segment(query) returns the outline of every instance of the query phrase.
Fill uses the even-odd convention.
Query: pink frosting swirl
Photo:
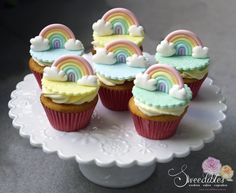
[[[217,175],[221,172],[220,171],[222,165],[220,161],[221,160],[216,159],[213,157],[208,157],[207,159],[203,161],[202,166],[203,172],[209,174],[213,175],[213,174]]]

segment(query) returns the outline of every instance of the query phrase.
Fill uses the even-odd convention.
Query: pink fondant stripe
[[[179,84],[180,88],[183,88],[184,84],[183,85],[183,80],[178,71],[174,68],[169,65],[165,64],[157,64],[153,65],[146,70],[148,71],[144,72],[150,75],[151,75],[156,72],[158,71],[162,72],[161,71],[169,73],[170,76],[176,79],[177,79],[177,80]]]
[[[118,13],[125,13],[127,17],[129,17],[135,25],[139,25],[138,21],[136,17],[130,10],[123,8],[116,8],[112,9],[108,11],[103,15],[102,20],[103,18],[106,22],[108,17],[109,19],[109,17],[114,15],[115,16],[120,14]]]

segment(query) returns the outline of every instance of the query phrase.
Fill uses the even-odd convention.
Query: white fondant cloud
[[[139,36],[143,36],[144,34],[144,30],[142,26],[132,25],[131,25],[128,30],[130,36],[135,36],[133,37]]]
[[[158,62],[155,57],[155,56],[150,54],[146,52],[143,52],[143,55],[146,59],[149,66],[154,65],[152,64],[157,64]]]
[[[52,67],[45,67],[44,70],[43,77],[47,79],[47,80],[58,81],[67,81],[67,76],[64,71],[62,71],[58,69],[54,66],[50,66]]]
[[[174,49],[174,44],[172,43],[170,43],[166,40],[162,40],[160,44],[158,44],[156,49],[157,53],[158,53],[162,56],[166,56],[166,57],[174,55],[176,52],[175,47]]]
[[[44,51],[49,49],[50,48],[49,41],[48,39],[45,39],[41,36],[37,36],[35,37],[30,39],[31,46],[29,47],[34,51]]]
[[[84,48],[84,47],[80,40],[72,39],[68,39],[64,45],[65,49],[69,50],[73,50],[71,51],[76,50],[83,50]]]
[[[99,42],[95,41],[92,41],[91,43],[94,47],[98,47],[99,46]]]
[[[87,75],[89,76],[84,76],[76,82],[80,85],[87,86],[97,86],[98,84],[97,77],[94,75]]]
[[[135,54],[129,57],[127,57],[126,61],[128,66],[133,67],[147,67],[148,65],[146,58],[142,55],[139,55]]]
[[[192,49],[192,57],[197,58],[207,58],[208,56],[208,47],[196,46]]]
[[[169,91],[169,95],[179,99],[186,99],[187,98],[187,94],[185,90],[185,88],[183,88],[179,89],[179,85],[173,85],[173,86]]]
[[[142,88],[146,90],[153,91],[157,89],[156,84],[157,83],[156,79],[149,79],[148,74],[142,73],[138,74],[137,73],[135,80],[134,79],[134,84],[138,87]]]
[[[98,21],[93,24],[92,28],[94,31],[96,35],[101,36],[111,35],[113,32],[112,28],[112,24],[110,22],[106,22],[102,19],[99,19]]]
[[[103,49],[98,49],[96,50],[96,54],[92,56],[92,60],[94,63],[103,64],[114,64],[116,61],[115,55],[111,52],[107,53],[106,49],[102,48]]]

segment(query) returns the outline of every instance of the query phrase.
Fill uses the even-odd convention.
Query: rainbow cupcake
[[[73,131],[77,131],[87,126],[92,114],[98,100],[97,94],[98,94],[99,85],[96,77],[91,66],[84,58],[80,56],[75,56],[69,55],[67,56],[63,56],[54,61],[51,67],[45,67],[44,70],[42,82],[42,94],[40,98],[42,104],[44,108],[49,121],[54,128],[58,130],[68,132]]]
[[[119,40],[127,40],[132,42],[139,46],[142,51],[142,45],[144,38],[144,31],[142,26],[140,26],[138,21],[134,14],[129,10],[128,9],[120,8],[115,8],[106,12],[103,16],[103,17],[93,24],[92,29],[93,27],[93,37],[94,41],[92,43],[95,51],[98,48],[102,48],[108,43],[112,41]]]
[[[43,73],[44,68],[47,66],[51,66],[54,61],[61,56],[66,55],[75,55],[79,56],[83,54],[84,50],[83,44],[78,40],[76,40],[74,35],[72,31],[67,27],[65,25],[59,24],[53,24],[46,26],[39,34],[39,35],[35,37],[30,40],[31,45],[30,48],[31,59],[29,61],[29,66],[35,77],[40,87],[41,87],[41,81]]]
[[[101,84],[99,92],[100,97],[103,105],[109,109],[117,111],[121,111],[128,110],[128,102],[132,95],[133,81],[137,73],[144,72],[149,65],[150,65],[150,61],[143,54],[139,47],[134,43],[130,41],[126,40],[117,40],[106,44],[105,48],[101,48],[97,50],[96,54],[92,58],[94,67],[96,71],[96,74]]]
[[[134,81],[135,86],[134,86],[132,91],[133,95],[129,102],[129,107],[134,123],[137,133],[142,136],[147,138],[154,139],[165,139],[170,137],[174,135],[179,124],[182,118],[186,112],[190,101],[192,96],[192,93],[190,89],[183,81],[177,70],[169,65],[163,64],[155,64],[150,67],[143,73],[137,75]]]
[[[184,83],[188,85],[191,89],[193,94],[193,98],[196,96],[203,82],[208,74],[209,59],[208,54],[208,48],[204,47],[200,39],[193,32],[185,30],[178,30],[173,32],[172,32],[166,36],[166,37],[157,47],[156,59],[159,63],[163,63],[168,64],[176,68],[180,73],[184,81]]]

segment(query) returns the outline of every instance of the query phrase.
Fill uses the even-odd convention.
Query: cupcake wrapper
[[[204,77],[204,78],[191,83],[184,83],[187,84],[189,86],[192,92],[192,99],[194,99],[197,95],[200,88],[202,84],[206,78],[207,76]]]
[[[53,128],[57,129],[58,130],[68,132],[77,131],[84,128],[88,125],[89,122],[95,107],[88,109],[82,112],[72,112],[74,113],[66,112],[59,112],[48,108],[43,105],[45,111],[49,121]]]
[[[128,109],[128,104],[129,100],[132,96],[132,90],[116,90],[108,89],[104,87],[100,87],[99,91],[99,95],[102,102],[105,107],[111,110],[116,111],[127,111]]]
[[[169,138],[175,134],[178,126],[181,120],[182,116],[181,116],[177,119],[173,121],[156,121],[144,119],[132,113],[132,116],[137,133],[142,136],[151,139],[164,139]]]
[[[42,89],[42,83],[41,82],[43,75],[44,74],[36,72],[32,70],[31,70],[34,75],[35,79],[36,79],[38,84],[41,89]]]

